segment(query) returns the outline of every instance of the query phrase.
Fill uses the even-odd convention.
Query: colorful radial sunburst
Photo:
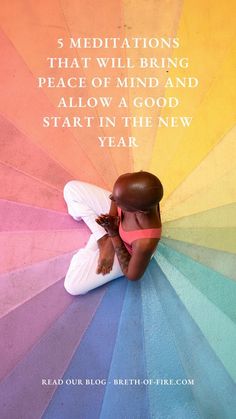
[[[1,419],[38,418],[94,419],[199,418],[236,418],[235,390],[236,370],[235,350],[236,344],[236,263],[235,259],[236,213],[235,68],[235,5],[234,1],[153,0],[93,1],[73,0],[32,1],[2,0],[0,15],[1,69],[1,107],[0,111],[1,145],[1,185],[0,322],[1,334],[0,401]],[[143,169],[155,173],[163,182],[165,193],[162,203],[163,236],[155,256],[141,281],[131,282],[122,277],[81,296],[73,297],[62,286],[72,255],[87,242],[90,232],[83,222],[77,222],[68,215],[62,192],[67,180],[80,179],[110,189],[119,174]],[[158,96],[152,88],[92,89],[89,85],[75,93],[84,99],[94,96],[112,96],[110,109],[99,107],[79,109],[80,117],[116,116],[118,121],[124,116],[176,117],[180,115],[193,116],[189,129],[180,125],[172,128],[132,126],[125,128],[118,122],[115,127],[47,128],[42,125],[43,116],[74,116],[79,110],[57,108],[62,91],[57,88],[38,87],[38,77],[68,77],[74,75],[75,69],[50,69],[47,57],[73,58],[107,56],[126,60],[128,55],[136,63],[141,56],[158,59],[167,56],[189,58],[189,69],[158,69],[116,68],[112,69],[79,68],[76,73],[90,80],[95,74],[100,77],[157,77],[163,82],[169,77],[196,77],[200,81],[197,88],[158,89],[158,95],[166,97],[178,96],[181,104],[175,108],[135,108],[133,98],[138,97]],[[68,38],[179,37],[179,49],[91,49],[87,51],[69,48]],[[111,136],[116,138],[134,136],[140,147],[99,147],[98,136]],[[164,385],[163,379],[194,379],[194,385]],[[117,102],[121,94],[127,100],[128,108],[118,108]],[[63,88],[63,95],[67,97],[74,95],[69,88]],[[65,39],[65,48],[58,48],[58,38]],[[47,384],[42,380],[58,380]],[[137,379],[132,384],[124,380]]]

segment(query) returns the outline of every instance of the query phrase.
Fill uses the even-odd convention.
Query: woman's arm
[[[99,224],[103,226],[108,233],[110,237],[116,254],[120,264],[121,269],[125,276],[130,280],[138,280],[143,274],[158,243],[159,239],[154,238],[146,239],[141,239],[137,240],[132,243],[132,248],[133,252],[131,256],[129,252],[128,252],[122,240],[119,235],[118,219],[119,218],[115,216],[113,217],[107,214],[103,214],[96,219]]]
[[[127,278],[128,279],[134,281],[140,279],[144,273],[148,265],[152,255],[154,251],[157,246],[159,239],[141,239],[137,240],[132,243],[132,248],[133,252],[131,256],[125,246],[120,236],[113,236],[111,238],[114,248],[116,254],[120,264],[122,271]]]
[[[115,202],[113,201],[111,201],[110,209],[109,211],[109,215],[114,216],[116,217],[118,214],[117,206]]]
[[[128,268],[131,257],[130,253],[127,250],[122,240],[119,235],[119,233],[116,234],[118,235],[112,236],[111,235],[111,240],[121,268],[122,272],[127,276]]]

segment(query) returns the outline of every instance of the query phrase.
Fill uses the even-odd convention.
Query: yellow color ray
[[[178,207],[183,204],[188,206],[188,214],[185,210],[184,216],[199,212],[199,197],[202,191],[210,190],[211,186],[234,168],[236,164],[236,126],[234,126],[223,138],[209,153],[206,157],[197,167],[178,187],[163,203],[162,206],[166,221],[177,218],[176,209],[178,212]],[[198,199],[194,201],[194,197],[197,193]],[[193,198],[192,205],[187,202]],[[195,202],[197,206],[195,208]]]
[[[235,81],[236,56],[235,45],[230,51],[215,82],[209,91],[207,96],[204,101],[198,114],[193,123],[188,130],[188,134],[184,137],[166,171],[161,177],[165,187],[165,200],[177,186],[181,182],[186,178],[188,174],[192,171],[214,146],[234,124],[236,119],[236,115],[235,110],[236,106],[236,96],[234,90],[229,86],[233,86]]]
[[[130,38],[134,37],[147,38],[173,38],[176,34],[182,9],[183,0],[168,0],[168,8],[166,1],[158,2],[155,0],[139,0],[138,2],[134,0],[123,0],[123,8],[125,28],[125,36]],[[173,52],[173,48],[159,48],[155,49],[149,48],[144,49],[126,49],[126,56],[131,57],[132,61],[135,65],[135,68],[129,68],[127,72],[128,77],[138,77],[142,78],[149,77],[158,77],[161,86],[163,85],[168,75],[165,70],[153,68],[138,68],[139,60],[142,57],[159,59],[163,57],[171,56]],[[149,128],[136,126],[131,128],[132,135],[136,138],[139,144],[139,148],[133,148],[134,166],[134,170],[148,169],[150,160],[152,153],[156,135],[156,124]],[[159,113],[158,108],[140,108],[135,107],[133,102],[135,97],[164,96],[164,87],[156,88],[135,87],[129,89],[129,106],[128,115],[135,117],[151,117],[156,118]]]
[[[192,129],[180,127],[176,128],[159,128],[157,131],[156,140],[150,170],[158,173],[161,177],[165,178],[175,160],[175,154],[179,155],[182,143],[191,145],[193,150],[197,149],[200,142],[204,143],[201,130],[197,130],[195,123],[198,116],[198,109],[205,100],[205,95],[214,83],[221,64],[225,59],[225,55],[231,46],[232,40],[235,34],[235,23],[234,18],[235,2],[232,0],[228,3],[222,1],[216,2],[212,0],[207,2],[203,0],[197,2],[190,0],[184,3],[183,12],[181,17],[179,30],[177,34],[181,42],[181,47],[175,53],[173,57],[178,56],[189,57],[189,69],[171,69],[170,74],[173,78],[177,76],[181,77],[196,76],[199,80],[199,86],[195,89],[166,89],[166,96],[175,95],[181,98],[181,106],[175,110],[180,114],[193,116],[194,127]],[[222,71],[225,81],[222,90],[226,87],[226,93],[230,88],[232,79],[233,67],[230,70],[231,78],[227,80],[227,74]],[[207,109],[207,112],[214,117],[214,99],[212,104],[212,108]],[[226,105],[227,96],[223,95],[222,100],[223,107]],[[221,99],[221,88],[216,96],[218,103]],[[203,124],[203,128],[208,121],[203,118],[199,125]],[[167,112],[162,112],[163,117]],[[221,81],[221,76],[217,78]],[[219,113],[217,119],[219,123]]]
[[[221,179],[217,179],[211,186],[201,190],[197,194],[190,196],[188,200],[181,202],[173,208],[168,211],[162,210],[163,214],[162,218],[163,222],[182,217],[186,216],[192,213],[201,212],[213,208],[229,204],[236,202],[236,167],[229,172],[225,174]]]
[[[170,239],[178,240],[189,243],[223,251],[232,253],[236,253],[236,243],[235,239],[236,235],[236,228],[219,228],[192,228],[177,228],[167,227],[163,229],[163,237]]]
[[[216,227],[236,227],[236,203],[231,204],[220,207],[214,208],[203,212],[179,218],[179,219],[166,222],[163,224],[164,228],[174,227],[172,228],[199,227],[211,228]]]

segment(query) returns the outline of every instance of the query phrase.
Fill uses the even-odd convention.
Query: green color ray
[[[173,239],[183,241],[197,245],[208,247],[214,249],[232,253],[236,253],[236,228],[190,228],[184,227],[179,228],[165,227],[165,224],[163,227],[163,237],[169,239]]]
[[[236,280],[236,255],[229,253],[196,245],[191,244],[184,242],[176,240],[168,239],[163,238],[161,243],[173,249],[190,257],[200,263],[214,270],[231,279]]]
[[[190,283],[202,293],[234,322],[236,323],[236,282],[211,269],[176,251],[160,244],[158,249],[161,254],[180,272],[188,279]]]
[[[195,287],[191,284],[190,280],[171,264],[159,251],[155,257],[159,265],[192,317],[197,324],[226,369],[229,375],[236,381],[236,358],[235,351],[232,349],[236,347],[236,326],[233,321],[202,293]]]

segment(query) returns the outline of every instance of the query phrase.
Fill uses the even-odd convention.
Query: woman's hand
[[[119,216],[114,216],[107,214],[102,214],[96,218],[96,222],[104,228],[111,237],[118,235],[119,235],[119,220],[120,222]]]

